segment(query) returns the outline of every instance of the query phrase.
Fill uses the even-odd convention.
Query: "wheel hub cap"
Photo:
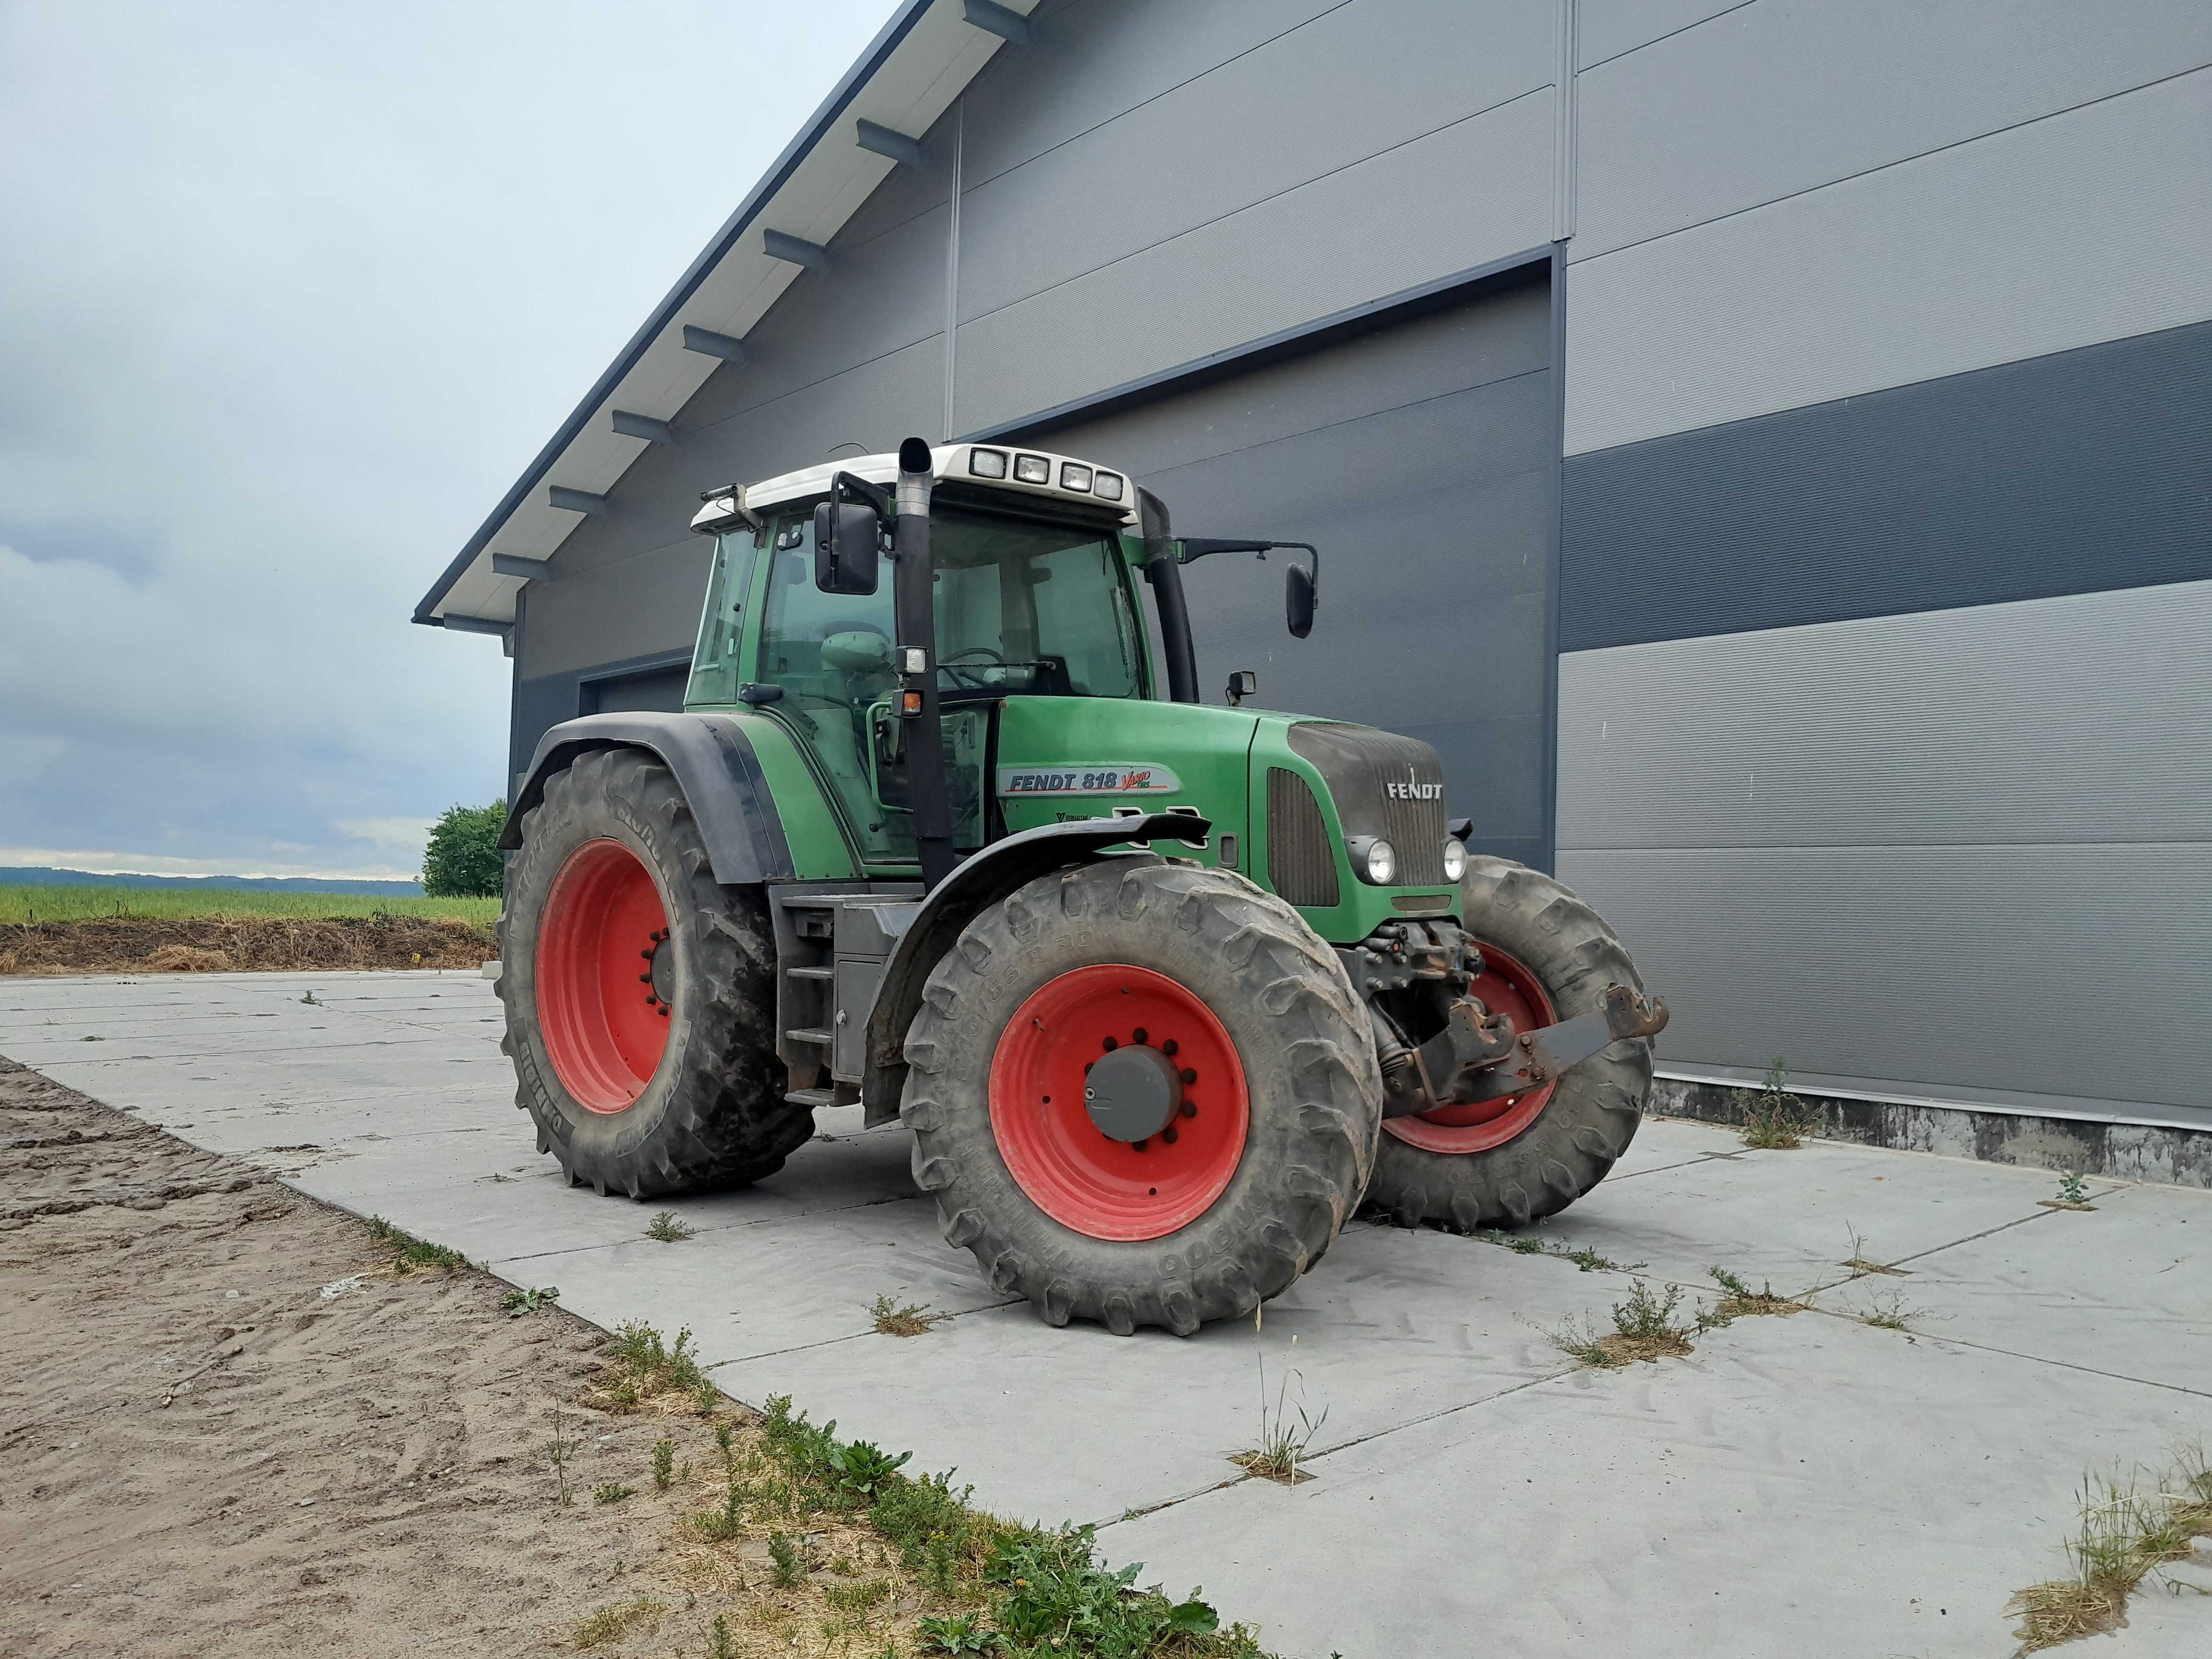
[[[1085,1108],[1091,1120],[1105,1136],[1131,1144],[1159,1134],[1176,1116],[1185,1100],[1180,1070],[1169,1057],[1152,1047],[1133,1044],[1117,1048],[1093,1065],[1084,1091]]]

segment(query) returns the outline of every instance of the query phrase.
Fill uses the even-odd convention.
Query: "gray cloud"
[[[501,792],[508,670],[494,641],[410,626],[411,605],[891,9],[890,0],[817,0],[805,7],[660,2],[302,7],[285,1],[170,7],[56,1],[0,9],[0,863],[53,850],[203,867],[407,872],[410,823]]]

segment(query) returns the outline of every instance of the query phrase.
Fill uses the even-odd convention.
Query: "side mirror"
[[[869,504],[834,501],[819,503],[813,513],[815,584],[823,592],[849,595],[873,595],[878,590],[882,520],[874,507]]]
[[[1231,675],[1225,690],[1225,699],[1231,707],[1240,706],[1244,698],[1257,694],[1257,675],[1252,671],[1235,671]]]
[[[1303,639],[1309,635],[1313,624],[1316,604],[1316,591],[1313,574],[1304,566],[1293,563],[1285,571],[1285,611],[1288,631],[1294,637]]]

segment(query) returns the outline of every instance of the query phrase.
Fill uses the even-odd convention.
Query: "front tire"
[[[1627,1149],[1638,1126],[1652,1076],[1652,1047],[1646,1038],[1616,1042],[1540,1090],[1473,1107],[1386,1121],[1366,1203],[1404,1227],[1434,1222],[1465,1231],[1500,1225],[1520,1227],[1564,1209],[1596,1185]],[[1641,992],[1642,982],[1623,945],[1597,914],[1555,878],[1503,858],[1472,855],[1461,889],[1461,924],[1482,946],[1486,968],[1474,993],[1523,1030],[1602,1010],[1607,987],[1619,982]]]
[[[946,1240],[969,1250],[1000,1291],[1025,1296],[1049,1324],[1094,1319],[1120,1335],[1152,1325],[1188,1336],[1208,1321],[1247,1316],[1319,1260],[1356,1206],[1371,1169],[1383,1097],[1367,1022],[1334,956],[1289,906],[1235,875],[1149,857],[1121,857],[1043,877],[977,915],[933,971],[907,1039],[902,1118],[915,1133],[914,1178],[934,1200]],[[1125,1043],[1170,1059],[1189,1091],[1164,1128],[1133,1142],[1111,1139],[1086,1116],[1085,1079],[1096,1060]]]
[[[523,844],[509,869],[499,988],[508,1026],[501,1046],[516,1065],[519,1104],[536,1122],[539,1151],[554,1154],[568,1182],[635,1198],[743,1184],[775,1172],[812,1131],[811,1109],[787,1103],[773,1034],[775,946],[762,892],[715,883],[697,823],[672,773],[653,757],[635,750],[592,751],[547,781],[542,802],[522,819]]]

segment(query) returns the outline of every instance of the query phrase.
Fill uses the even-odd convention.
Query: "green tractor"
[[[1175,538],[1164,505],[1113,470],[1018,447],[908,440],[898,453],[710,492],[693,528],[718,538],[684,713],[595,714],[548,730],[513,801],[501,988],[521,1105],[569,1182],[635,1198],[757,1181],[811,1137],[817,1109],[859,1103],[869,1127],[902,1120],[946,1238],[1055,1326],[1081,1317],[1122,1334],[1249,1315],[1306,1272],[1363,1203],[1406,1225],[1520,1226],[1570,1204],[1604,1176],[1636,1132],[1664,1012],[1603,921],[1547,874],[1468,851],[1446,815],[1440,759],[1427,744],[1358,726],[1243,707],[1252,678],[1236,676],[1224,707],[1201,703],[1180,567],[1199,557],[1291,547],[1286,623],[1301,638],[1312,626],[1320,558],[1304,544]],[[1139,585],[1151,588],[1159,638],[1150,641]]]

